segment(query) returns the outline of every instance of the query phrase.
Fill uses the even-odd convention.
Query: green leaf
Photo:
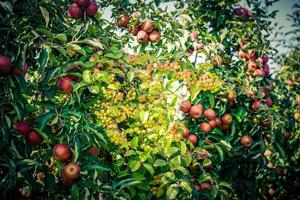
[[[132,161],[131,163],[130,161],[129,167],[133,173],[134,172],[137,171],[140,167],[141,165],[139,161]]]
[[[140,120],[143,124],[148,120],[149,116],[149,112],[147,111],[142,111],[144,110],[140,111]]]
[[[180,166],[181,162],[181,158],[179,155],[175,157],[170,161],[170,165],[172,168],[176,168],[176,167]]]
[[[62,33],[61,34],[57,34],[55,37],[55,39],[57,39],[63,42],[67,42],[67,38],[66,34]]]
[[[137,148],[138,146],[138,137],[134,137],[130,142],[130,143],[133,148]]]
[[[212,178],[209,174],[205,173],[202,173],[198,179],[198,182],[201,183],[211,180]]]
[[[220,156],[220,160],[223,161],[224,161],[224,152],[222,148],[217,144],[215,146]]]
[[[153,166],[156,167],[160,167],[164,166],[168,164],[165,160],[159,159],[157,159],[154,164]]]
[[[179,191],[179,190],[175,185],[171,185],[171,187],[169,187],[166,193],[168,199],[175,199]]]
[[[86,56],[86,52],[81,48],[82,47],[76,44],[68,44],[67,47],[71,47],[72,49],[78,53],[83,55]]]
[[[99,94],[100,90],[99,86],[95,85],[97,86],[95,86],[91,85],[93,86],[88,86],[89,91],[93,94]]]
[[[180,185],[183,189],[189,193],[193,192],[192,191],[192,187],[191,189],[190,184],[183,180],[180,184]]]
[[[49,59],[49,49],[47,47],[43,47],[40,53],[38,61],[39,65],[39,72],[41,73],[43,72],[45,67],[46,67]]]
[[[154,174],[154,170],[152,166],[146,163],[143,163],[143,165],[148,172],[153,176]]]
[[[180,143],[181,145],[181,155],[185,155],[187,150],[186,144],[185,143],[181,141]]]
[[[45,8],[41,6],[39,6],[40,9],[44,18],[46,25],[47,28],[50,20],[49,15],[49,13],[46,8]]]
[[[109,167],[106,166],[100,163],[96,164],[89,164],[84,166],[84,169],[88,171],[93,170],[105,171],[109,171],[110,170]]]
[[[82,74],[82,78],[85,83],[90,84],[93,82],[91,72],[90,70],[84,70]]]

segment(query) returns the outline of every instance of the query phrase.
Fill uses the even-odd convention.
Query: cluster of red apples
[[[238,16],[242,16],[249,17],[253,16],[253,13],[249,10],[247,8],[241,7],[236,8],[234,10],[234,14]]]
[[[79,77],[75,75],[68,75],[59,79],[58,83],[57,84],[61,91],[65,93],[69,93],[73,92],[73,81],[78,82],[80,82],[80,77]],[[80,72],[81,70],[82,69],[78,66],[71,66],[66,69],[67,72]]]
[[[78,19],[82,17],[85,12],[87,14],[85,15],[92,17],[96,14],[98,10],[98,6],[96,2],[92,0],[74,0],[74,1],[69,7],[67,11],[69,17],[73,18],[74,19]]]
[[[15,75],[23,75],[27,73],[29,68],[28,66],[29,65],[25,63],[22,69],[16,67],[12,67],[11,64],[11,59],[7,56],[3,55],[1,56],[0,57],[0,76],[7,76],[10,72],[14,74]]]
[[[161,37],[161,35],[159,31],[155,30],[154,24],[153,21],[148,19],[149,20],[145,20],[142,22],[138,22],[138,26],[137,24],[133,29],[134,30],[130,30],[133,35],[136,36],[138,42],[142,44],[146,44],[149,41],[153,43],[155,43],[159,41]],[[127,15],[123,14],[124,15],[120,15],[117,19],[116,24],[118,27],[128,28],[127,27],[129,23],[129,18]],[[140,13],[136,11],[132,17],[132,18],[137,19],[141,18],[140,17]]]
[[[14,128],[21,134],[25,136],[26,136],[26,138],[27,142],[33,145],[39,145],[43,140],[41,136],[31,127],[30,126],[27,122],[23,121],[19,121],[14,124]]]
[[[201,122],[199,125],[199,130],[208,134],[212,131],[213,128],[220,128],[220,129],[225,131],[229,129],[233,119],[231,114],[227,113],[225,114],[220,118],[218,118],[216,113],[215,110],[211,109],[211,108],[204,110],[202,104],[199,104],[193,105],[188,101],[183,101],[182,103],[181,101],[180,109],[183,113],[188,114],[191,119],[198,119],[202,117],[202,116],[205,118],[206,122]],[[195,146],[198,144],[198,138],[195,134],[190,134],[189,128],[185,128],[183,132],[183,137],[184,137],[188,140]],[[252,139],[248,136],[243,136],[240,141],[243,147],[247,148],[250,147],[252,143]]]

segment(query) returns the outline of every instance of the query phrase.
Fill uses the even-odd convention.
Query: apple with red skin
[[[70,159],[72,154],[67,144],[56,144],[54,147],[52,153],[53,151],[53,156],[58,160],[62,162],[64,162]]]
[[[27,135],[31,130],[31,129],[28,123],[24,121],[19,121],[14,124],[14,128],[20,133],[24,135]]]
[[[75,163],[71,162],[64,166],[63,171],[63,175],[64,175],[66,179],[70,180],[74,180],[78,178],[79,176],[79,175],[81,168]]]
[[[189,101],[185,100],[186,101],[182,101],[180,105],[180,108],[179,108],[182,112],[187,113],[189,113],[190,109],[191,109],[192,105]]]
[[[194,146],[197,145],[198,141],[198,137],[196,135],[192,134],[191,134],[187,137],[187,141],[188,139]]]
[[[83,8],[85,8],[89,6],[91,2],[90,0],[74,0],[74,4],[75,3],[79,6]]]
[[[267,76],[271,73],[270,72],[269,65],[267,64],[265,64],[263,68],[263,71],[266,77]]]
[[[203,112],[203,106],[201,104],[197,104],[197,105],[192,106],[189,112],[190,118],[195,119],[197,119],[201,117]]]
[[[206,149],[202,149],[200,153],[199,154],[202,159],[206,159],[208,156],[208,151]]]
[[[201,189],[201,188],[200,184],[196,184],[198,185],[195,185],[194,189],[195,187],[195,191],[200,191]]]
[[[241,137],[240,142],[240,143],[244,148],[248,148],[252,145],[253,141],[251,137],[247,135],[245,135]]]
[[[266,99],[266,104],[268,107],[272,107],[273,103],[272,99],[269,97],[267,98]]]
[[[149,35],[149,38],[150,42],[155,43],[159,41],[161,37],[160,32],[156,31],[152,31]]]
[[[255,111],[259,111],[261,106],[261,104],[259,100],[255,100],[252,104],[252,109]]]
[[[206,109],[203,114],[205,118],[207,118],[209,120],[214,120],[216,117],[216,112],[212,109]]]
[[[217,126],[216,121],[217,120],[212,120],[208,122],[211,128],[215,128]]]
[[[137,40],[138,42],[143,44],[147,43],[147,42],[149,38],[148,34],[144,31],[142,30],[140,30],[137,34]]]
[[[230,126],[231,125],[226,124],[222,124],[220,127],[220,129],[225,131],[229,130]]]
[[[0,56],[0,76],[4,76],[8,74],[10,70],[10,62],[11,62],[9,57],[7,56]]]
[[[83,11],[79,5],[75,3],[74,3],[70,5],[67,11],[69,17],[70,17],[74,19],[78,19],[82,17],[83,15]]]
[[[91,1],[88,7],[86,7],[85,11],[88,16],[93,17],[94,17],[98,10],[98,6],[96,2],[95,1]]]
[[[68,186],[71,186],[74,182],[74,180],[72,179],[68,179],[64,173],[62,171],[61,175],[61,179],[63,183],[64,184]]]
[[[204,182],[200,184],[201,190],[201,191],[206,192],[210,192],[211,190],[211,183],[209,182]]]
[[[264,71],[260,69],[256,69],[254,72],[255,75],[258,76],[262,77],[266,76],[266,75],[265,71]]]
[[[269,58],[268,55],[265,54],[262,58],[263,60],[263,64],[264,64],[268,63]]]
[[[228,114],[224,114],[222,117],[222,120],[223,124],[227,125],[231,124],[233,119],[231,114],[227,113]]]
[[[193,177],[193,178],[190,179],[190,182],[195,183],[197,182],[197,179]]]
[[[66,71],[70,72],[74,72],[81,71],[81,68],[79,66],[75,65],[76,66],[70,66],[66,68]],[[80,82],[80,77],[75,75],[68,75],[65,77],[67,77],[73,80],[73,81]]]
[[[124,14],[120,16],[119,17],[116,23],[118,27],[127,27],[127,26],[129,22],[129,17],[126,15]]]
[[[210,127],[209,123],[204,122],[200,124],[199,127],[200,131],[202,131],[206,133],[209,133],[211,131],[211,127]]]
[[[194,48],[192,46],[188,48],[187,51],[188,53],[192,54],[194,52]]]
[[[254,61],[249,61],[246,66],[248,71],[254,72],[254,71],[258,69],[258,66],[256,62]]]
[[[243,15],[244,11],[244,8],[240,7],[238,8],[234,8],[234,14],[239,16]]]
[[[140,27],[141,26],[136,26],[132,29],[134,30],[131,30],[131,32],[135,37],[140,30],[141,30]]]
[[[261,87],[260,90],[260,92],[264,93],[264,98],[268,97],[269,95],[269,90],[267,88],[263,87]]]
[[[184,128],[183,130],[183,134],[182,134],[184,138],[187,138],[189,136],[190,132],[188,128]]]
[[[72,79],[71,79],[68,77],[62,77],[64,78],[59,78],[61,79],[57,82],[59,83],[57,84],[60,89],[65,93],[71,93],[73,90]]]
[[[222,120],[220,118],[216,118],[215,120],[216,124],[216,127],[220,127],[222,124]]]
[[[151,20],[146,20],[142,23],[141,28],[141,29],[147,33],[150,33],[153,29],[154,28],[153,23]]]
[[[99,157],[100,152],[98,148],[94,146],[93,146],[89,149],[89,153],[92,155],[97,157],[98,155]]]
[[[38,145],[42,142],[42,138],[36,131],[32,130],[28,133],[27,138],[28,143],[32,144],[33,145]]]

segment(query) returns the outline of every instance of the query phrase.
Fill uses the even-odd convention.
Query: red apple
[[[210,127],[209,123],[204,122],[200,124],[199,127],[200,131],[202,131],[206,133],[209,133],[211,131],[211,127]]]
[[[188,128],[184,128],[183,130],[183,134],[182,134],[184,138],[187,138],[189,136],[190,132]]]
[[[28,123],[23,121],[19,121],[14,124],[14,128],[20,133],[26,135],[30,132],[31,129]]]
[[[259,111],[261,106],[261,104],[259,100],[255,100],[252,104],[252,109],[255,111]]]
[[[201,117],[203,112],[203,106],[201,104],[197,104],[197,105],[192,106],[189,112],[190,116],[190,118],[195,119],[197,119]]]
[[[150,33],[153,29],[153,22],[150,20],[146,20],[142,23],[141,28],[141,29],[147,33]]]
[[[149,40],[153,43],[155,43],[159,41],[161,37],[160,32],[156,31],[152,31],[149,35]]]
[[[265,64],[263,68],[263,69],[265,76],[268,76],[270,73],[269,65],[267,64]]]
[[[91,1],[89,6],[87,7],[86,7],[85,11],[88,16],[93,17],[94,17],[98,10],[98,6],[96,2],[95,1]]]
[[[268,55],[265,54],[262,58],[263,60],[263,64],[264,64],[268,63],[269,58]]]
[[[64,184],[68,186],[71,186],[74,182],[74,180],[72,179],[68,179],[64,173],[61,173],[61,179]]]
[[[89,1],[91,0],[74,0],[74,3],[78,4],[78,6],[85,8],[89,6],[91,2]]]
[[[193,177],[193,178],[190,179],[190,182],[195,183],[197,182],[197,179]]]
[[[32,130],[30,130],[32,131],[28,133],[27,138],[28,143],[32,144],[33,145],[38,145],[42,142],[42,138],[36,131]]]
[[[141,30],[140,27],[141,26],[135,26],[132,31],[131,31],[134,36],[136,36],[139,31]]]
[[[201,189],[201,188],[200,184],[196,184],[198,185],[195,185],[194,189],[195,187],[195,191],[200,191]]]
[[[238,7],[240,8],[234,8],[234,14],[239,16],[243,15],[244,12],[242,7]]]
[[[257,76],[261,76],[262,77],[266,76],[265,71],[264,71],[260,69],[256,69],[254,72],[255,75]]]
[[[241,58],[247,58],[248,56],[249,55],[241,50],[238,52],[238,56]]]
[[[58,86],[63,92],[67,93],[71,93],[73,90],[72,81],[73,80],[67,77],[63,77],[65,78],[61,78],[58,82]]]
[[[10,62],[11,62],[9,57],[5,56],[0,56],[0,76],[4,76],[8,74],[10,70]]]
[[[54,147],[52,153],[53,151],[53,156],[58,160],[64,162],[70,159],[72,154],[67,144],[56,144]]]
[[[245,148],[248,148],[252,145],[253,141],[251,137],[247,135],[245,135],[241,137],[240,141],[241,145]]]
[[[207,118],[209,120],[214,120],[216,118],[216,114],[214,110],[212,109],[206,109],[203,114],[205,118]]]
[[[100,152],[98,148],[94,146],[93,146],[89,149],[89,153],[92,155],[97,157],[98,155],[99,157]]]
[[[216,120],[211,120],[210,122],[209,120],[209,124],[211,128],[213,128],[217,127]]]
[[[263,97],[265,98],[269,96],[269,90],[266,88],[265,87],[261,87],[260,90],[260,92],[264,93],[264,96]]]
[[[71,162],[64,166],[63,170],[63,174],[64,174],[66,179],[70,180],[74,180],[78,178],[79,176],[80,170],[81,170],[79,166],[75,163]]]
[[[248,71],[249,71],[253,72],[258,69],[258,66],[256,62],[255,61],[251,61],[251,59],[247,64],[246,66]]]
[[[258,58],[258,56],[255,50],[248,50],[247,55],[248,53],[247,58],[247,59],[252,60],[254,60]]]
[[[200,184],[201,190],[201,191],[206,192],[210,192],[211,190],[211,183],[209,182],[204,182]]]
[[[118,27],[127,27],[127,26],[129,22],[129,17],[126,15],[124,14],[120,16],[119,17],[116,23]]]
[[[268,107],[272,107],[273,103],[272,99],[269,97],[266,99],[266,104]]]
[[[191,104],[189,101],[185,100],[186,101],[182,101],[180,105],[180,108],[179,108],[182,112],[187,113],[190,111],[192,105]]]
[[[74,3],[70,5],[67,11],[68,12],[68,16],[74,19],[78,19],[82,17],[83,15],[83,11],[79,5],[75,3]]]
[[[227,125],[231,124],[233,119],[232,120],[232,115],[227,113],[228,114],[224,114],[222,117],[222,122]]]
[[[148,39],[149,38],[147,33],[145,31],[141,30],[137,33],[137,40],[138,42],[143,44],[147,43]]]
[[[198,139],[196,135],[191,134],[187,137],[187,141],[188,139],[194,146],[197,145],[198,141]]]
[[[197,40],[199,35],[199,32],[197,31],[192,31],[190,34],[191,39],[193,40]]]
[[[206,149],[202,149],[200,153],[200,157],[203,159],[206,159],[208,156],[208,151]]]

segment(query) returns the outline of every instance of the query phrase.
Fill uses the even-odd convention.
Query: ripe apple
[[[266,104],[268,107],[272,107],[273,103],[272,99],[269,97],[267,98],[266,99]]]
[[[119,27],[127,27],[127,26],[129,22],[129,17],[127,15],[123,14],[119,16],[117,20],[116,25]]]
[[[57,84],[60,89],[64,92],[67,93],[71,93],[73,90],[72,81],[73,80],[67,77],[63,77],[65,78],[61,78],[58,82],[58,84]]]
[[[63,170],[63,174],[64,174],[66,179],[73,180],[77,179],[79,176],[80,170],[81,170],[79,166],[75,163],[71,162],[64,166]]]
[[[141,30],[137,33],[137,40],[138,42],[143,44],[147,43],[148,39],[149,38],[147,33],[145,31]]]
[[[187,138],[189,136],[190,132],[188,128],[184,128],[183,130],[183,134],[182,134],[184,138]]]
[[[215,120],[216,124],[216,127],[220,127],[222,124],[222,122],[220,118],[216,118]]]
[[[201,188],[200,184],[196,184],[198,185],[195,185],[194,189],[195,187],[195,191],[200,191],[201,189]]]
[[[269,90],[267,88],[263,87],[262,87],[258,90],[260,90],[260,92],[264,93],[264,96],[263,97],[265,98],[269,96]]]
[[[0,76],[4,76],[8,74],[10,70],[10,62],[11,62],[9,57],[7,56],[0,56]]]
[[[184,101],[182,101],[180,105],[180,108],[179,108],[182,112],[187,113],[189,112],[192,106],[190,102],[186,100]]]
[[[68,179],[64,173],[61,173],[61,179],[63,183],[64,184],[68,186],[71,186],[74,182],[74,180],[72,179]]]
[[[222,122],[227,125],[231,124],[233,119],[231,114],[227,114],[229,113],[225,114],[222,116]]]
[[[74,19],[78,19],[82,17],[83,15],[83,11],[79,5],[75,3],[72,3],[69,7],[67,11],[69,17],[73,18]]]
[[[190,118],[195,119],[197,119],[201,117],[203,112],[203,106],[201,104],[197,104],[197,105],[192,106],[189,112],[190,116]]]
[[[74,3],[78,4],[78,6],[81,6],[79,7],[85,8],[89,6],[91,2],[90,0],[74,0]]]
[[[154,26],[153,28],[153,22],[150,20],[146,20],[142,23],[141,28],[141,29],[147,33],[149,33],[153,30]]]
[[[262,58],[263,60],[263,64],[264,64],[268,63],[269,58],[268,55],[265,54]]]
[[[190,179],[190,182],[195,183],[197,182],[197,179],[193,177],[193,178]]]
[[[155,43],[159,41],[161,37],[160,32],[156,31],[152,31],[149,35],[149,40],[153,43]]]
[[[247,135],[245,135],[241,137],[240,142],[240,143],[244,148],[248,148],[252,145],[253,141],[251,137]]]
[[[209,121],[209,124],[211,128],[215,128],[217,126],[216,121],[217,120],[213,120]]]
[[[259,100],[255,100],[252,104],[252,109],[255,111],[259,111],[261,106],[261,104]]]
[[[253,72],[258,69],[258,66],[256,62],[255,61],[251,61],[251,60],[246,64],[247,70],[248,71],[249,71]]]
[[[141,26],[135,26],[131,32],[135,37],[140,30],[141,30],[140,27]]]
[[[27,138],[28,143],[32,144],[33,145],[38,145],[42,142],[42,138],[36,131],[32,130],[30,130],[32,131],[28,133]]]
[[[256,69],[254,72],[255,75],[258,76],[262,77],[266,76],[266,75],[265,71],[264,71],[260,69]]]
[[[202,149],[200,153],[200,157],[203,159],[206,159],[208,156],[208,151],[206,149]]]
[[[209,120],[214,120],[216,117],[216,112],[212,109],[206,109],[203,114],[205,118],[207,118]]]
[[[54,147],[52,153],[53,151],[53,156],[58,160],[62,162],[64,162],[70,159],[72,154],[67,144],[56,144]]]
[[[241,58],[247,58],[248,56],[249,55],[241,50],[238,52],[238,56]]]
[[[93,146],[89,149],[89,153],[92,155],[97,157],[98,155],[99,157],[100,152],[98,148],[94,146]]]
[[[198,141],[198,139],[196,135],[191,134],[187,137],[187,141],[188,139],[194,146],[197,145]]]
[[[229,131],[230,125],[226,124],[223,124],[220,126],[221,130],[227,131],[228,129]]]
[[[269,65],[267,64],[266,63],[263,67],[263,69],[265,76],[268,76],[270,73]]]
[[[27,122],[21,121],[19,121],[14,124],[14,128],[20,133],[26,135],[30,132],[30,129],[31,131],[29,124]]]
[[[87,7],[86,7],[85,11],[88,16],[93,17],[94,17],[98,10],[98,6],[96,2],[95,1],[91,1],[89,6]]]
[[[243,15],[244,11],[242,10],[245,8],[240,7],[238,8],[234,8],[234,14],[239,16]]]
[[[206,133],[209,133],[211,131],[211,127],[210,127],[209,123],[204,122],[200,124],[199,127],[200,131],[202,131]]]
[[[209,182],[204,182],[200,184],[201,190],[201,191],[206,192],[210,192],[211,190],[211,183]]]

